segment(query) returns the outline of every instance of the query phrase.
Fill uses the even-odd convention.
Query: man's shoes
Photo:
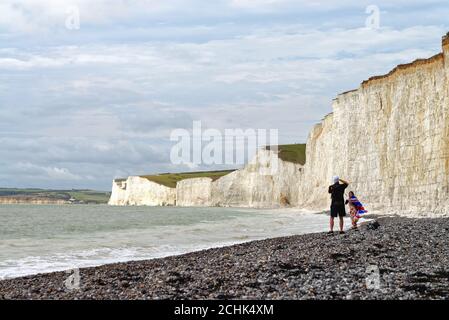
[[[344,231],[340,231],[339,234],[345,234],[345,232]]]
[[[330,235],[333,235],[333,231],[330,231],[326,234]]]

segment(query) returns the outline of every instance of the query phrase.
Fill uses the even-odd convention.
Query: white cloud
[[[231,6],[237,7],[250,8],[256,9],[262,7],[277,5],[279,4],[289,2],[286,0],[231,0]]]
[[[151,18],[162,22],[166,19],[174,17],[181,20],[197,21],[199,17],[204,18],[232,17],[243,12],[247,12],[267,14],[272,13],[289,13],[293,12],[306,13],[341,11],[341,14],[332,13],[336,15],[348,14],[357,7],[361,16],[365,16],[365,8],[373,3],[369,0],[323,0],[319,1],[301,0],[219,0],[215,1],[193,0],[94,0],[2,0],[0,7],[0,26],[11,31],[29,33],[39,33],[57,27],[57,29],[63,28],[67,19],[71,14],[68,10],[74,6],[79,9],[81,26],[108,26],[112,27],[123,23],[130,25],[137,21],[141,22]],[[401,8],[405,11],[411,8],[422,6],[422,1],[416,0],[398,0],[394,1],[382,0],[377,0],[375,4],[384,10]],[[426,4],[430,11],[432,5],[438,5],[442,6],[446,4],[445,0],[428,0]],[[202,23],[198,21],[197,25]]]
[[[14,31],[22,31],[31,32],[34,27],[30,21],[21,11],[16,8],[10,3],[6,2],[2,2],[0,5],[0,27],[6,27]]]
[[[80,176],[71,172],[67,168],[49,167],[41,166],[28,162],[19,162],[15,167],[16,174],[25,173],[32,176],[37,176],[42,179],[55,180],[57,181],[62,180],[66,181],[69,180],[74,181],[84,179]]]
[[[81,23],[86,23],[99,25],[113,22],[114,19],[127,19],[136,15],[145,12],[153,14],[169,9],[172,6],[167,6],[167,2],[158,0],[98,0],[94,1],[88,0],[2,0],[0,7],[0,24],[14,31],[30,32],[39,31],[55,25],[64,26],[66,20],[72,14],[69,9],[75,6],[79,9]]]
[[[50,167],[52,168],[44,168],[45,172],[46,171],[49,178],[57,180],[80,180],[84,178],[80,176],[72,173],[67,169],[65,168]]]
[[[0,14],[0,142],[5,153],[0,160],[0,185],[79,187],[109,188],[112,177],[187,169],[172,166],[168,159],[170,147],[169,134],[173,128],[191,128],[192,120],[202,120],[205,127],[221,129],[230,128],[279,128],[281,143],[304,142],[311,126],[331,110],[331,100],[340,92],[355,88],[368,77],[388,72],[397,64],[431,56],[440,50],[440,40],[445,31],[445,7],[437,0],[427,2],[426,8],[418,7],[419,1],[378,1],[387,22],[378,31],[364,29],[365,1],[241,0],[206,1],[201,0],[145,1],[129,0],[105,1],[76,0],[70,1],[2,0]],[[65,7],[79,4],[81,16],[81,31],[64,34]],[[388,19],[405,21],[398,25],[388,25]]]

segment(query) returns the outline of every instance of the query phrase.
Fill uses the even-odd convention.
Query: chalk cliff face
[[[342,94],[333,103],[334,112],[312,130],[307,146],[307,161],[304,172],[304,185],[299,193],[304,196],[301,206],[312,207],[325,203],[328,197],[324,192],[332,175],[336,174],[348,179],[351,183],[351,188],[361,197],[370,209],[385,212],[398,212],[404,214],[430,213],[449,214],[449,85],[448,81],[449,63],[449,41],[446,37],[443,41],[443,53],[426,60],[418,60],[411,64],[398,67],[386,76],[372,78],[364,82],[358,90]]]
[[[211,198],[212,190],[212,178],[194,178],[180,181],[177,183],[176,190],[177,206],[212,206]]]
[[[113,183],[112,193],[109,205],[137,205],[160,206],[172,205],[183,206],[225,206],[266,208],[292,206],[298,205],[298,199],[302,165],[281,161],[274,151],[264,150],[259,150],[255,158],[245,168],[233,172],[215,181],[210,178],[197,178],[178,181],[176,188],[166,187],[141,177],[130,177],[125,180],[116,180]]]
[[[109,205],[116,205],[120,206],[127,205],[165,206],[171,206],[176,204],[176,190],[173,188],[169,188],[151,181],[147,179],[135,176],[132,176],[125,180],[114,180],[113,184],[111,197],[109,201]]]
[[[313,128],[308,139],[306,153],[307,163],[303,166],[278,160],[277,170],[273,170],[273,159],[278,157],[274,151],[260,150],[253,161],[242,169],[227,175],[215,181],[207,178],[185,180],[178,183],[176,190],[164,187],[137,177],[127,178],[125,190],[118,184],[113,186],[112,204],[147,204],[151,205],[174,204],[185,206],[216,206],[267,207],[292,206],[320,210],[328,208],[330,202],[327,188],[333,175],[337,175],[350,181],[350,189],[356,192],[369,210],[408,215],[449,215],[449,36],[443,38],[443,52],[427,60],[418,60],[410,64],[399,66],[387,75],[372,78],[364,82],[359,89],[339,95],[333,102],[333,112]]]
[[[295,206],[299,205],[298,198],[303,166],[278,159],[277,154],[273,151],[263,149],[258,151],[254,159],[246,166],[242,170],[238,170],[215,181],[212,185],[212,200],[211,204],[215,206],[228,206],[243,207],[266,208],[290,206]]]

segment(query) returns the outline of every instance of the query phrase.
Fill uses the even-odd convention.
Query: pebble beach
[[[58,272],[28,276],[0,281],[0,299],[306,299],[449,299],[449,218],[429,219],[411,219],[396,217],[377,217],[378,225],[366,224],[343,235],[319,233],[255,241],[227,247],[211,249],[167,258],[111,264],[79,270],[79,286],[68,288],[66,280],[70,273]]]

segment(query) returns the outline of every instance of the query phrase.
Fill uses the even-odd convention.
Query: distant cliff
[[[18,197],[0,197],[0,204],[25,204],[46,205],[58,205],[69,204],[69,202],[65,200],[48,198],[37,198],[21,196],[16,196]]]
[[[329,204],[328,185],[333,174],[351,181],[350,189],[360,196],[370,211],[419,215],[449,215],[449,34],[443,38],[443,52],[431,58],[399,66],[386,75],[372,78],[362,83],[360,88],[340,95],[333,101],[333,113],[326,116],[323,121],[312,129],[307,142],[306,163],[302,165],[280,160],[278,171],[272,175],[260,174],[260,168],[269,168],[276,153],[269,150],[260,150],[252,162],[243,168],[213,181],[207,178],[200,178],[178,182],[176,188],[164,187],[163,193],[158,186],[145,182],[146,187],[142,187],[142,180],[131,177],[127,181],[113,182],[113,194],[109,204],[148,204],[152,205],[207,206],[273,207],[290,206],[320,210],[327,208]],[[134,201],[123,201],[123,196],[135,189],[143,196],[125,196]],[[141,187],[133,186],[137,181]]]
[[[64,204],[106,204],[111,194],[107,192],[88,190],[56,190],[34,189],[1,188],[0,189],[0,204],[55,204],[59,205]]]
[[[109,204],[114,205],[185,206],[220,206],[253,207],[259,208],[298,205],[298,191],[300,175],[303,165],[299,163],[294,163],[291,155],[296,156],[292,151],[282,156],[290,161],[285,161],[278,158],[278,153],[264,149],[258,151],[256,156],[250,163],[240,170],[230,171],[209,172],[204,174],[196,173],[194,178],[181,179],[171,188],[167,182],[165,186],[150,180],[146,177],[132,176],[125,179],[118,179],[113,181],[112,194]],[[302,145],[296,146],[286,146],[285,151],[291,151],[292,147],[296,149],[303,149]],[[161,180],[149,175],[155,181]],[[272,167],[276,163],[276,168]]]
[[[111,197],[109,201],[109,205],[117,205],[121,206],[126,205],[136,205],[159,206],[171,206],[176,205],[176,189],[165,186],[149,180],[147,178],[135,176],[132,176],[126,179],[122,179],[114,180]]]

